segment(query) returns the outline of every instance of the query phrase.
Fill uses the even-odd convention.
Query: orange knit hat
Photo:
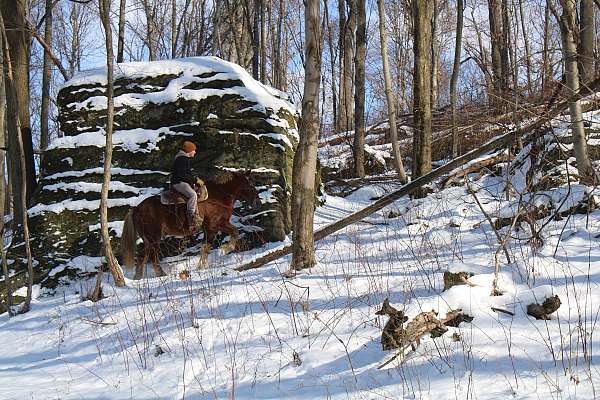
[[[183,151],[187,153],[191,153],[191,152],[196,150],[196,146],[193,142],[189,141],[184,141],[182,147]]]

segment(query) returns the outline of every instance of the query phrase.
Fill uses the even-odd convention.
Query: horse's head
[[[237,178],[239,186],[239,192],[238,199],[246,202],[251,205],[253,211],[257,211],[261,209],[262,205],[258,192],[256,189],[255,184],[251,176],[251,170],[248,170],[243,173],[238,173]]]

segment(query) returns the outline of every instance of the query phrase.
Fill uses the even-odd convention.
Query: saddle
[[[160,192],[160,200],[162,204],[167,205],[183,204],[187,203],[187,198],[182,194],[173,188],[169,184],[169,187],[165,189]],[[197,190],[198,196],[198,202],[205,201],[208,197],[208,192],[205,185],[203,185]]]

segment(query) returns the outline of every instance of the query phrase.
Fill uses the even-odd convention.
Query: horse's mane
[[[228,183],[233,180],[236,175],[234,172],[228,171],[221,171],[214,176],[209,180],[216,184],[221,185]]]

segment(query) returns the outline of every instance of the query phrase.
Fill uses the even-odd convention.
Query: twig
[[[491,307],[491,310],[497,312],[503,313],[508,315],[512,316],[516,315],[513,312],[503,309],[495,307]]]

